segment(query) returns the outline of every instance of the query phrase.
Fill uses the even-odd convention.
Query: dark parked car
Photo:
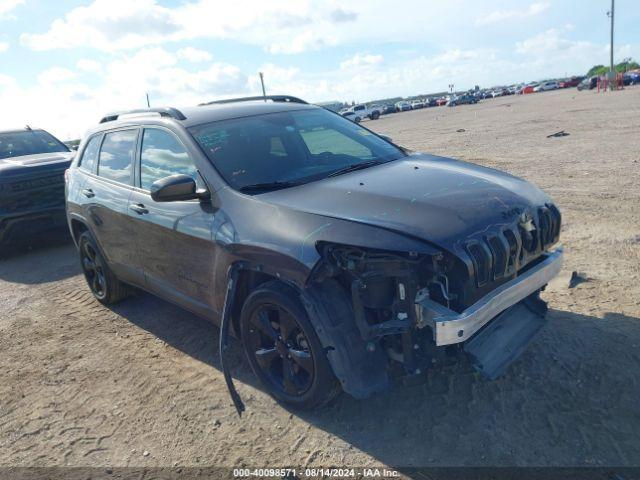
[[[623,74],[623,84],[624,86],[635,85],[640,84],[640,73],[636,72],[628,72]]]
[[[457,95],[452,97],[447,104],[447,105],[451,107],[464,104],[475,104],[479,101],[474,95],[466,93],[468,94]]]
[[[582,80],[577,86],[577,90],[581,91],[584,90],[589,90],[593,89],[597,87],[598,77],[596,76],[592,76],[594,77],[589,77]]]
[[[26,128],[25,129],[0,131],[0,243],[15,240],[65,226],[64,171],[69,167],[73,153],[61,142],[50,134],[42,130]]]
[[[98,300],[107,304],[124,299],[133,284],[221,324],[221,362],[239,413],[243,409],[225,365],[224,354],[229,330],[239,336],[251,367],[264,386],[278,401],[307,409],[329,400],[341,389],[360,399],[386,388],[394,376],[418,377],[447,351],[465,352],[479,371],[494,379],[517,357],[544,323],[546,308],[538,293],[561,268],[562,248],[553,248],[559,238],[561,215],[548,196],[524,180],[478,165],[422,153],[411,153],[375,133],[336,114],[293,97],[279,96],[219,101],[182,110],[162,109],[108,116],[83,140],[68,176],[67,192],[69,224],[89,287]]]
[[[387,114],[396,113],[396,109],[395,105],[389,104],[391,105],[384,105],[384,106],[381,113],[385,115]]]

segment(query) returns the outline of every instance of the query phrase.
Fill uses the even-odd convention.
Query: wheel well
[[[240,337],[240,316],[242,308],[247,297],[259,286],[269,281],[278,280],[277,277],[261,272],[253,270],[241,270],[239,273],[235,292],[234,305],[232,313],[232,324],[237,336]]]
[[[86,225],[80,221],[72,218],[71,223],[71,228],[73,237],[77,245],[80,235],[86,231],[88,231],[88,229]]]

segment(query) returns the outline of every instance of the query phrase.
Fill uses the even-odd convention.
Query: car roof
[[[105,116],[97,127],[91,130],[89,134],[122,126],[154,123],[154,119],[163,124],[168,119],[176,122],[187,128],[198,125],[225,120],[281,112],[323,108],[306,102],[251,100],[242,99],[238,101],[225,101],[218,103],[214,102],[207,104],[176,109],[171,107],[145,110],[137,110],[112,114]]]
[[[267,102],[259,100],[246,102],[206,105],[195,107],[186,108],[182,110],[187,119],[180,122],[186,127],[217,121],[272,113],[291,111],[306,109],[321,109],[322,107],[307,104],[278,102]]]

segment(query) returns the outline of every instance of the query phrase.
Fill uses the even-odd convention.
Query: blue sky
[[[92,1],[0,0],[0,127],[30,125],[41,126],[66,139],[79,136],[107,111],[145,106],[145,93],[149,91],[153,105],[185,105],[223,97],[260,93],[257,72],[264,71],[269,93],[290,93],[315,102],[337,100],[358,102],[389,96],[405,96],[446,90],[451,82],[461,89],[519,82],[584,73],[591,65],[608,62],[609,24],[606,15],[610,0],[469,1],[389,0],[274,0],[270,1],[236,0],[232,2],[216,0],[96,0]],[[640,58],[640,1],[616,0],[616,60],[626,57]]]

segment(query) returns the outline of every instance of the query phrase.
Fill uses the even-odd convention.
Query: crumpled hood
[[[506,173],[468,163],[426,154],[412,154],[404,159],[300,186],[268,193],[260,196],[261,200],[296,210],[378,226],[419,238],[451,250],[459,241],[481,233],[494,226],[513,223],[523,211],[551,202],[549,197],[532,184]]]

